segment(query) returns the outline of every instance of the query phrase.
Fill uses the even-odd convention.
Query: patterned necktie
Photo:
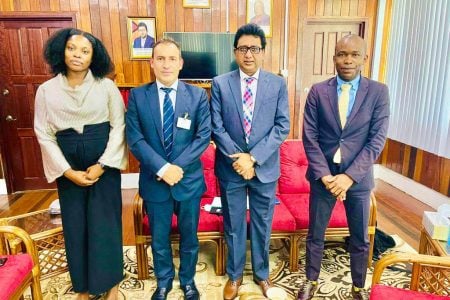
[[[347,115],[350,96],[350,90],[352,86],[351,84],[342,84],[341,87],[341,93],[338,100],[339,113],[341,125],[343,129],[345,125],[347,120]],[[339,147],[336,152],[333,158],[333,162],[338,164],[341,163],[341,154],[340,147]]]
[[[254,104],[252,90],[251,92],[250,86],[253,81],[256,78],[250,77],[246,77],[245,80],[246,84],[243,97],[243,106],[244,120],[244,124],[245,138],[247,143],[249,142],[249,138],[251,130],[251,125],[253,113]]]
[[[163,87],[161,88],[165,93],[163,108],[163,133],[165,150],[168,158],[172,154],[173,135],[173,125],[174,111],[172,103],[169,94],[174,89],[170,88],[165,88]]]

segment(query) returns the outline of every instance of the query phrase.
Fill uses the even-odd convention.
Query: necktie
[[[347,120],[347,114],[350,96],[350,94],[351,84],[342,84],[341,87],[341,93],[338,100],[339,113],[341,125],[343,129],[345,125]],[[341,163],[341,153],[340,148],[338,148],[333,158],[333,162],[336,163]]]
[[[173,107],[172,102],[169,95],[173,88],[166,88],[162,87],[161,89],[165,92],[163,107],[163,129],[164,145],[166,153],[168,157],[172,154],[173,135],[173,123],[174,111]]]
[[[248,143],[250,134],[251,132],[251,125],[253,113],[254,104],[252,90],[251,92],[250,86],[253,81],[256,78],[251,77],[245,78],[245,80],[246,84],[243,97],[243,106],[244,120],[244,124],[245,138],[247,143]]]

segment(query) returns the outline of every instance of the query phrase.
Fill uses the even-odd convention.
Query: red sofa
[[[271,238],[276,239],[284,239],[288,241],[290,256],[290,271],[298,271],[298,242],[306,237],[308,225],[309,184],[305,177],[307,162],[301,140],[286,140],[281,147],[281,175],[278,181],[277,194],[280,204],[276,205],[273,218]],[[215,269],[217,275],[223,275],[225,271],[225,243],[223,233],[223,224],[222,217],[207,212],[201,209],[198,233],[199,241],[213,241],[217,244]],[[146,248],[151,238],[149,234],[148,220],[143,207],[142,199],[137,194],[134,201],[134,222],[138,270],[138,279],[148,278],[147,256]],[[202,197],[201,205],[210,204],[214,196],[220,196],[218,181],[214,174],[215,147],[211,144],[201,158],[203,163],[205,179],[208,189]],[[334,209],[326,236],[345,236],[349,234],[343,204],[339,202]],[[369,224],[369,232],[372,236],[370,245],[373,245],[373,234],[375,230],[375,220],[376,216],[375,205],[371,205],[371,220]],[[180,239],[177,230],[176,217],[174,215],[172,225],[172,240],[176,242]]]

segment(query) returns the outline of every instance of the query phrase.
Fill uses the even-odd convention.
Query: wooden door
[[[367,36],[366,31],[366,19],[351,19],[347,20],[339,19],[307,19],[304,27],[302,45],[300,74],[296,74],[300,85],[300,100],[298,103],[298,107],[294,122],[294,138],[301,138],[304,108],[307,95],[310,89],[313,84],[327,79],[336,76],[333,58],[337,41],[342,37],[349,34],[357,34],[364,38]],[[368,68],[363,73],[366,77]]]
[[[75,19],[72,14],[64,16],[58,15],[47,15],[26,14],[20,15],[0,14],[0,23],[0,123],[1,127],[0,134],[2,157],[8,193],[25,190],[55,187],[47,183],[44,175],[40,150],[33,128],[34,108],[34,101],[35,93],[39,85],[52,77],[43,58],[43,47],[45,42],[52,33],[61,28],[75,26]]]

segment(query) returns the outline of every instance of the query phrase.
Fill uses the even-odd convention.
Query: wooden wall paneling
[[[221,32],[221,15],[224,15],[225,13],[221,11],[221,1],[219,0],[211,0],[211,31],[214,32]]]
[[[200,32],[204,31],[203,16],[203,10],[205,9],[199,8],[194,8],[196,9],[192,9],[193,15],[193,32]]]
[[[79,9],[80,15],[81,29],[85,31],[90,32],[92,29],[91,18],[90,13],[89,0],[79,0]],[[113,0],[115,1],[117,0]]]
[[[450,196],[450,159],[441,158],[440,169],[441,170],[440,174],[442,174],[440,182],[439,191],[441,193],[445,195]]]
[[[194,30],[194,21],[193,10],[195,9],[190,8],[186,8],[184,14],[184,22],[185,32],[193,32]],[[168,27],[168,31],[172,31],[169,29]]]
[[[40,2],[40,7],[41,5],[40,10],[43,11],[49,11],[50,9],[50,1],[48,0],[42,0],[38,1]]]
[[[0,3],[0,9],[3,11],[12,11],[14,7],[14,3],[12,3],[8,0],[1,0]]]
[[[301,59],[304,54],[300,51],[302,51],[303,45],[304,20],[308,17],[309,11],[309,6],[314,5],[311,0],[300,0],[296,9],[298,12],[298,17],[297,28],[296,32],[297,36],[296,40],[297,42],[296,56],[297,56],[295,63],[295,72],[292,77],[293,77],[296,83],[295,86],[295,93],[293,101],[294,109],[294,114],[290,116],[291,118],[291,133],[294,138],[302,138],[301,130],[303,122],[303,117],[304,105],[305,104],[301,103],[302,99],[302,93],[307,93],[303,89],[301,82],[298,81],[301,77],[302,67]],[[294,26],[290,26],[290,28],[295,28],[295,24]]]
[[[403,159],[402,164],[401,174],[404,176],[408,176],[408,174],[410,163],[411,150],[411,146],[407,145],[404,145]]]
[[[415,165],[413,177],[412,179],[417,182],[421,182],[422,165],[423,161],[423,150],[418,150],[416,153]]]
[[[349,16],[350,14],[350,0],[342,0],[341,3],[341,10],[340,15],[343,16]]]
[[[363,16],[366,15],[367,1],[368,0],[359,0],[358,3],[358,14],[359,16]],[[376,1],[370,0],[367,2],[374,2]]]
[[[396,141],[390,139],[389,144],[389,154],[387,162],[387,167],[396,172],[401,173],[402,168],[401,165],[402,160],[403,162],[402,150],[404,146],[404,145]]]
[[[185,9],[184,8],[182,5],[182,1],[184,0],[177,0],[177,3],[175,7],[175,30],[173,31],[180,32],[185,32],[184,16]]]
[[[237,3],[238,0],[229,0],[229,29],[231,33],[235,33],[240,26],[244,24],[238,24],[238,20]],[[226,8],[226,6],[223,7]]]
[[[118,5],[119,23],[118,23],[120,30],[120,39],[121,53],[122,57],[116,62],[115,73],[116,77],[115,78],[117,83],[123,84],[132,80],[126,80],[133,77],[132,74],[133,70],[132,65],[129,61],[129,56],[128,37],[127,26],[126,22],[127,22],[128,11],[127,0],[118,0]],[[118,69],[117,64],[120,64],[121,73],[117,72]]]
[[[325,0],[324,5],[324,9],[323,16],[330,16],[332,15],[333,7],[333,2],[335,1],[331,0]]]
[[[71,11],[70,4],[70,0],[60,0],[60,9],[61,11],[65,11],[66,12]],[[78,15],[77,18],[78,20]],[[97,0],[96,2],[98,2]]]
[[[15,10],[25,11],[29,11],[31,10],[30,1],[28,0],[15,0],[14,3]]]
[[[80,0],[70,0],[70,11],[72,11],[76,13],[77,19],[77,28],[81,29],[83,30],[81,21],[82,17],[80,14],[79,1]]]
[[[138,7],[139,16],[148,16],[147,5],[147,0],[135,0],[133,1],[137,1]],[[132,1],[134,0],[130,0]]]
[[[121,25],[121,20],[119,10],[119,5],[118,0],[109,0],[109,7],[110,23],[112,35],[111,37],[113,46],[112,51],[110,54],[112,58],[115,63],[115,74],[123,74],[123,70],[122,57],[123,59],[122,50],[122,45],[121,28],[120,23]],[[126,39],[122,41],[128,41]]]
[[[294,117],[296,113],[294,108],[299,107],[295,105],[296,81],[295,71],[296,67],[297,55],[298,33],[296,29],[295,31],[296,25],[300,22],[298,21],[299,15],[299,9],[297,9],[297,3],[294,1],[290,1],[289,4],[290,5],[288,10],[289,14],[288,33],[288,54],[286,58],[287,60],[288,77],[287,78],[288,94],[289,104],[291,123],[291,129],[289,134],[289,138],[294,138],[294,125],[292,121],[296,119]]]
[[[281,20],[278,22],[273,22],[272,27],[272,37],[267,39],[267,40],[271,42],[271,48],[269,53],[270,61],[268,61],[268,64],[264,64],[265,69],[274,73],[279,73],[281,61],[283,54],[284,45],[285,44],[281,45],[284,29],[284,23],[280,21],[284,19],[284,5],[280,2],[279,5],[275,5],[273,9],[273,13],[272,20]]]
[[[413,147],[409,147],[411,148],[409,160],[409,165],[408,170],[407,177],[411,179],[414,178],[415,167],[415,163],[417,154],[417,148]]]
[[[238,5],[237,9],[238,13],[237,12],[238,20],[238,26],[241,26],[247,23],[247,18],[246,20],[247,12],[247,1],[238,1]],[[253,7],[249,7],[250,11],[253,11],[254,8]],[[266,13],[268,13],[268,8],[264,8],[266,9]],[[273,12],[273,8],[272,6],[272,10]]]
[[[113,52],[112,50],[113,48],[112,39],[112,34],[110,25],[111,19],[110,21],[109,6],[108,0],[99,0],[99,6],[101,22],[100,24],[101,26],[101,38],[103,43],[110,54],[111,56]]]
[[[309,1],[308,6],[308,10],[311,10],[311,12],[307,15],[312,16],[323,16],[325,11],[325,0],[317,0],[315,1]]]
[[[59,11],[60,9],[60,4],[59,0],[50,0],[50,11],[55,12]]]
[[[358,0],[350,0],[349,9],[349,16],[358,16]]]
[[[168,0],[170,1],[165,1],[166,7],[165,5],[166,13],[166,21],[167,31],[176,31],[175,28],[176,28],[175,23],[175,9],[174,0]]]
[[[203,27],[201,31],[206,32],[212,32],[212,24],[213,22],[211,18],[211,10],[210,8],[208,9],[203,9],[202,11],[203,23]]]
[[[40,2],[39,0],[30,0],[30,10],[33,11],[41,11],[41,7]]]
[[[441,158],[436,155],[426,151],[423,151],[423,155],[421,173],[420,183],[433,189],[439,192],[440,184],[439,180],[443,174],[440,173],[441,169]]]
[[[89,0],[89,7],[91,23],[91,27],[90,32],[95,36],[100,39],[102,39],[101,21],[100,8],[98,0]]]
[[[333,2],[332,11],[332,15],[335,16],[341,16],[341,4],[342,6],[341,0],[334,0]]]
[[[228,0],[220,0],[220,18],[219,16],[220,24],[220,32],[230,32],[230,30],[226,25],[226,16],[227,12],[226,11],[226,7]]]

